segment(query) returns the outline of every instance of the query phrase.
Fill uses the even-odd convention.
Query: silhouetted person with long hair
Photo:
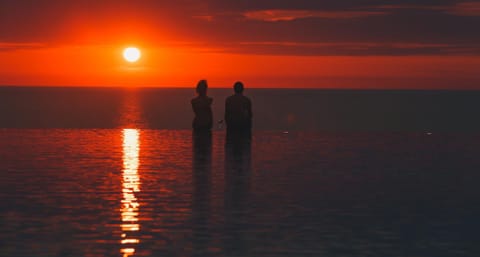
[[[227,98],[225,104],[225,120],[227,128],[227,139],[230,137],[248,137],[251,135],[252,123],[252,107],[251,100],[247,97],[243,95],[244,87],[243,82],[236,82],[234,85],[234,90],[235,94]]]
[[[196,90],[198,96],[191,100],[191,104],[195,115],[192,125],[193,130],[198,132],[205,131],[210,131],[212,127],[213,123],[213,117],[212,110],[211,106],[213,102],[213,99],[207,96],[207,91],[208,85],[206,80],[200,80],[197,85]]]

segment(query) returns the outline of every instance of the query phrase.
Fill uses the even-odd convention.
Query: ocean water
[[[108,88],[0,88],[0,200],[0,256],[433,256],[477,256],[480,207],[480,158],[480,135],[475,115],[479,93],[467,91],[364,91],[280,90],[250,90],[253,101],[255,130],[251,141],[226,145],[224,129],[216,128],[210,136],[194,137],[189,129],[192,116],[189,103],[193,90],[181,89],[150,89],[132,90]],[[223,99],[230,91],[219,89],[210,91],[215,98],[215,117],[221,120]],[[374,119],[372,125],[363,123]]]
[[[480,121],[477,117],[480,109],[480,91],[373,90],[320,90],[298,89],[247,89],[245,93],[253,100],[254,126],[255,130],[308,131],[329,131],[333,132],[344,131],[385,131],[402,132],[406,131],[425,132],[475,132],[480,131]],[[194,89],[163,89],[153,88],[133,89],[111,88],[0,87],[0,128],[122,128],[130,126],[134,128],[167,129],[190,129],[193,116],[189,100],[195,96]],[[233,93],[231,89],[210,89],[208,94],[214,98],[213,111],[216,120],[222,120],[225,98]]]

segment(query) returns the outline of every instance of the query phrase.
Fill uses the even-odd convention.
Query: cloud
[[[205,21],[212,22],[214,20],[214,16],[212,15],[196,15],[192,16],[192,18]]]
[[[242,15],[248,19],[255,20],[259,20],[271,22],[282,21],[291,21],[299,19],[312,18],[335,19],[346,19],[363,18],[373,16],[381,16],[389,14],[384,11],[325,11],[303,10],[288,10],[273,9],[269,10],[264,10],[248,11]]]
[[[23,43],[5,42],[0,42],[0,51],[11,51],[24,49],[28,49],[41,48],[46,46],[45,44],[39,43]]]
[[[125,44],[136,43],[156,47],[181,47],[205,50],[240,52],[260,54],[327,55],[391,55],[436,54],[443,55],[458,54],[479,55],[480,33],[474,33],[479,26],[478,21],[480,1],[468,0],[373,0],[369,1],[347,0],[324,0],[320,1],[304,0],[266,0],[248,1],[226,0],[183,0],[173,1],[129,0],[79,1],[44,0],[40,6],[33,0],[0,0],[0,42],[17,42],[25,44],[3,43],[0,47],[0,51],[6,51],[45,46]],[[189,42],[185,46],[180,42]]]
[[[449,8],[448,7],[448,12],[451,14],[459,16],[480,16],[480,2],[463,2],[455,5]]]
[[[278,42],[271,41],[269,42],[242,42],[237,45],[231,44],[230,46],[226,45],[225,48],[232,52],[238,51],[246,53],[261,54],[269,54],[274,55],[278,54],[304,56],[312,55],[313,56],[341,56],[345,55],[352,56],[370,56],[374,55],[383,56],[435,55],[466,55],[475,56],[480,55],[480,46],[473,44],[450,44],[432,43],[410,42],[394,42],[390,43],[374,42],[301,42],[290,41]]]
[[[425,10],[436,11],[452,15],[459,16],[480,16],[480,2],[461,2],[451,5],[392,5],[382,5],[374,7],[374,8],[382,10]]]

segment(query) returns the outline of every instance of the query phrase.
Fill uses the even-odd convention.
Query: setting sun
[[[135,47],[129,47],[125,49],[124,48],[123,55],[124,59],[129,62],[135,62],[139,60],[141,56],[141,53],[139,49]]]

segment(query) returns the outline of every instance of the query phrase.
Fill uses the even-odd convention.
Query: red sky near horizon
[[[0,85],[107,86],[169,86],[192,87],[200,79],[208,79],[211,87],[227,87],[240,79],[249,87],[370,88],[480,89],[480,35],[477,31],[480,26],[480,2],[447,0],[428,1],[382,0],[364,1],[344,0],[309,1],[261,0],[252,2],[228,0],[130,1],[64,1],[2,0],[0,4]],[[142,52],[142,58],[137,63],[127,63],[122,57],[122,50],[128,46],[137,46]]]

